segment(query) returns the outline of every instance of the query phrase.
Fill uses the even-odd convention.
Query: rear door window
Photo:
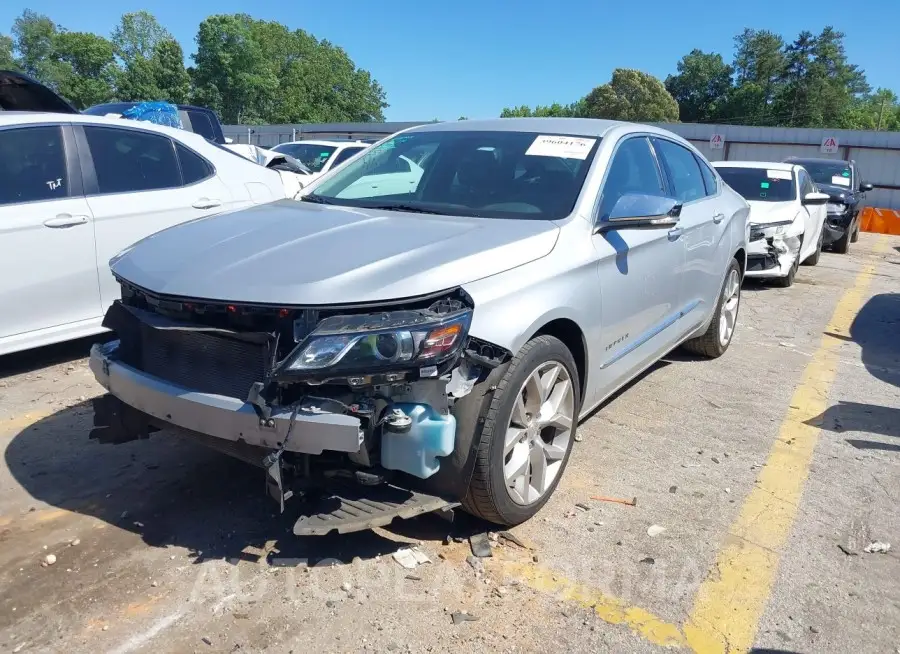
[[[61,199],[69,196],[69,184],[61,126],[40,126],[0,130],[0,205]]]
[[[704,198],[707,194],[699,164],[691,151],[680,145],[664,139],[654,139],[654,143],[669,172],[671,180],[674,185],[674,193],[679,202],[685,203]]]
[[[84,125],[84,129],[93,160],[97,178],[98,192],[104,194],[145,191],[179,187],[181,180],[172,141],[164,136],[141,131]]]
[[[179,162],[181,168],[184,185],[190,185],[208,178],[212,176],[215,171],[211,164],[203,158],[180,143],[176,142],[176,150]]]

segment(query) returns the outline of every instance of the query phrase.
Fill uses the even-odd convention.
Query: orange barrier
[[[863,209],[860,220],[861,230],[867,232],[896,235],[900,235],[900,211],[889,209],[867,207]]]

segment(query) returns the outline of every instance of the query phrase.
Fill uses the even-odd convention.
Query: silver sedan
[[[393,135],[308,186],[301,202],[282,202],[188,223],[141,241],[111,262],[124,298],[106,317],[122,342],[94,350],[91,363],[99,381],[111,392],[101,400],[97,437],[114,442],[142,436],[157,427],[174,428],[263,463],[280,502],[291,496],[286,478],[300,476],[306,485],[325,479],[316,472],[339,467],[367,493],[384,486],[415,491],[411,498],[376,518],[359,518],[360,504],[349,498],[320,527],[299,521],[295,533],[325,533],[330,525],[344,532],[458,502],[471,512],[499,524],[517,524],[536,514],[556,488],[573,448],[578,421],[617,390],[677,346],[711,359],[724,354],[734,335],[746,262],[748,206],[690,143],[667,131],[650,126],[586,119],[503,119],[424,125]]]

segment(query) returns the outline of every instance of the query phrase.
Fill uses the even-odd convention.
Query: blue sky
[[[504,106],[574,101],[599,84],[607,82],[614,67],[632,67],[663,78],[674,71],[678,59],[693,48],[720,52],[730,61],[734,36],[746,27],[774,30],[791,40],[803,29],[816,32],[829,23],[845,33],[849,59],[866,70],[870,84],[900,90],[900,59],[896,47],[900,18],[900,0],[869,0],[863,4],[840,0],[817,0],[813,3],[780,0],[721,2],[706,0],[635,0],[620,2],[605,0],[457,0],[448,3],[435,0],[316,0],[311,2],[263,0],[244,2],[236,0],[157,0],[84,3],[67,0],[33,0],[25,5],[9,0],[0,4],[0,32],[8,33],[13,20],[26,7],[46,14],[69,30],[90,31],[108,35],[122,13],[142,9],[151,10],[191,54],[198,23],[210,14],[244,12],[261,19],[278,21],[341,45],[358,65],[369,70],[388,92],[387,120],[455,119],[462,115],[474,118],[497,116]]]

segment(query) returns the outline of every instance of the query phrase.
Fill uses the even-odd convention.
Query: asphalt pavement
[[[101,393],[83,359],[93,339],[0,357],[0,652],[431,652],[484,650],[503,652],[654,652],[673,647],[688,651],[895,652],[900,644],[900,254],[900,237],[863,234],[847,256],[825,252],[817,267],[802,266],[792,289],[746,283],[734,342],[725,356],[712,362],[673,352],[584,421],[572,460],[557,493],[535,519],[491,540],[493,557],[475,560],[466,539],[487,527],[461,514],[452,523],[432,515],[357,534],[300,539],[291,535],[292,509],[279,516],[264,492],[261,471],[166,433],[115,447],[90,441],[91,398]],[[404,547],[417,547],[431,559],[410,571],[391,556]]]

